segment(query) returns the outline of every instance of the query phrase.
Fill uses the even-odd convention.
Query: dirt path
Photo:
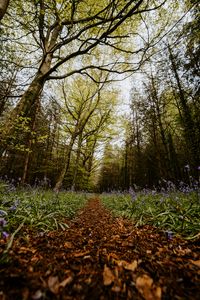
[[[0,300],[59,299],[83,299],[90,300],[101,299],[144,299],[149,300],[170,299],[200,299],[200,245],[198,241],[192,243],[176,238],[169,241],[165,234],[149,226],[144,226],[136,229],[129,221],[114,217],[103,207],[98,199],[92,199],[73,221],[68,223],[70,227],[65,231],[56,231],[45,234],[27,231],[26,237],[16,239],[10,254],[11,262],[0,267]]]

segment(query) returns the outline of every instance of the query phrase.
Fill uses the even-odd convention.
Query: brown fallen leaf
[[[134,271],[135,271],[136,267],[137,269],[138,264],[137,260],[134,260],[134,261],[130,263],[124,260],[120,260],[116,261],[116,262],[119,267],[122,267],[127,270]]]
[[[200,269],[200,260],[195,260],[197,261],[191,260],[190,261],[191,263],[199,267]]]
[[[103,282],[105,286],[106,284],[106,286],[111,284],[114,280],[115,278],[112,272],[109,267],[108,268],[105,264],[104,266],[103,277]]]
[[[124,266],[124,269],[132,271],[135,271],[136,267],[137,269],[138,264],[137,260],[134,260],[134,261],[130,263],[126,263]]]
[[[37,250],[33,248],[29,248],[25,247],[22,246],[22,248],[21,246],[18,252],[20,254],[21,254],[25,253],[30,252],[34,254]]]
[[[162,293],[161,288],[153,284],[153,279],[147,275],[145,274],[141,276],[139,276],[136,280],[136,287],[139,292],[143,297],[146,300],[160,300],[161,298]]]
[[[59,291],[59,285],[60,285],[59,281],[58,276],[51,276],[48,278],[48,282],[47,283],[49,288],[52,293],[57,294]]]
[[[86,251],[84,252],[78,252],[74,253],[74,257],[76,257],[76,258],[84,256],[90,253],[90,251]]]
[[[72,242],[65,242],[64,245],[64,247],[70,249],[74,248],[74,244],[73,246]]]
[[[59,285],[59,287],[63,287],[63,288],[67,285],[71,283],[73,280],[73,276],[70,276],[68,277],[62,281]]]

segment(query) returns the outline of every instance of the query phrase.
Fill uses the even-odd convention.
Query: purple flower
[[[198,165],[197,170],[200,171],[200,166],[199,167]]]
[[[4,216],[8,214],[4,211],[2,210],[1,210],[0,211],[0,216]]]
[[[10,236],[9,235],[7,232],[3,231],[2,233],[2,237],[5,239],[6,239]]]
[[[129,193],[133,202],[134,201],[136,200],[136,194],[133,188],[131,186],[129,189]]]
[[[6,223],[7,223],[5,219],[4,218],[0,218],[0,225],[2,228],[5,227]]]
[[[15,211],[17,207],[14,205],[13,205],[8,209],[11,211]]]
[[[173,232],[171,231],[166,231],[166,236],[168,240],[172,240],[173,238]]]

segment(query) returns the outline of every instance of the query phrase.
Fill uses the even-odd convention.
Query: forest
[[[198,299],[200,278],[199,240],[200,236],[200,81],[200,5],[198,0],[26,0],[0,0],[0,267],[0,300],[55,299],[143,299],[147,300],[176,299]]]
[[[165,185],[164,180],[169,180],[177,185],[181,182],[189,182],[190,175],[196,182],[199,176],[200,154],[199,53],[199,14],[197,1],[151,1],[133,1],[124,6],[113,2],[94,6],[91,0],[84,8],[85,3],[73,1],[28,1],[24,4],[12,0],[1,22],[0,117],[0,155],[1,163],[0,174],[1,178],[17,185],[47,185],[56,190],[64,189],[94,191],[128,190],[135,185],[142,188]],[[126,109],[122,110],[124,95],[120,89],[126,90]],[[130,77],[129,86],[118,83],[126,77]]]

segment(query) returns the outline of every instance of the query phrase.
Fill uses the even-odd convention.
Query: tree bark
[[[8,0],[0,0],[0,22],[2,20],[6,12],[10,1]]]
[[[76,182],[78,171],[79,164],[81,151],[82,141],[82,134],[80,134],[79,137],[78,142],[78,146],[76,156],[75,167],[73,175],[73,179],[71,189],[73,192],[76,188]]]
[[[185,139],[188,147],[191,154],[191,160],[192,166],[196,168],[199,164],[200,153],[199,152],[198,142],[195,131],[195,124],[192,118],[192,114],[186,98],[178,72],[174,56],[172,51],[170,47],[170,45],[168,45],[169,56],[170,58],[172,69],[177,85],[179,97],[180,105],[182,112],[182,118],[183,126],[185,134]]]
[[[62,186],[62,185],[65,175],[67,172],[68,171],[70,162],[72,149],[76,138],[76,135],[73,135],[70,140],[70,142],[67,149],[66,158],[66,162],[65,160],[64,165],[59,176],[55,186],[54,189],[55,192],[58,193]]]

